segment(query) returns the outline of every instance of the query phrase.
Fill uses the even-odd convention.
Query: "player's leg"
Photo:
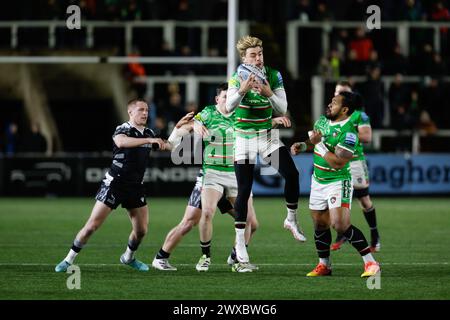
[[[366,189],[355,190],[355,196],[357,197],[363,212],[365,218],[368,224],[370,229],[371,239],[370,247],[372,252],[375,251],[380,251],[381,246],[379,233],[378,231],[375,206],[374,207],[368,192],[368,188],[364,188]]]
[[[182,220],[177,226],[170,230],[166,237],[163,245],[158,252],[155,257],[152,263],[152,266],[159,270],[170,271],[175,271],[178,269],[170,264],[168,260],[172,252],[185,235],[195,226],[197,225],[200,219],[201,215],[201,209],[199,208],[188,205],[186,207],[184,215]]]
[[[238,190],[234,206],[236,214],[235,217],[235,226],[236,238],[235,242],[236,246],[236,254],[237,260],[244,263],[249,261],[249,257],[245,245],[245,228],[247,223],[248,207],[248,201],[251,194],[254,175],[254,170],[258,148],[258,138],[256,137],[251,138],[243,137],[236,133],[235,144],[235,161],[234,165],[235,169],[235,173]]]
[[[256,231],[259,225],[253,203],[253,196],[251,195],[248,201],[248,209],[247,222],[245,230],[245,239],[246,247],[247,249],[253,235]],[[236,258],[236,250],[234,245],[230,254],[227,259],[227,265],[233,266],[238,262]],[[259,268],[255,265],[248,263],[245,267],[252,270],[258,270]],[[234,199],[230,197],[230,201],[234,202]],[[235,266],[236,272],[238,268],[239,270],[239,266]]]
[[[132,226],[132,230],[128,240],[128,244],[125,252],[121,255],[120,260],[122,263],[127,265],[139,271],[148,271],[149,267],[144,263],[140,261],[135,258],[135,253],[143,239],[147,233],[148,227],[148,206],[144,204],[144,206],[136,208],[127,209],[128,213]]]
[[[285,185],[284,194],[286,202],[287,212],[287,216],[284,222],[284,228],[290,231],[296,240],[303,242],[307,240],[298,224],[297,214],[299,193],[299,173],[289,152],[285,146],[282,146],[270,155],[271,164],[280,174],[285,180]]]
[[[309,201],[309,206],[314,228],[314,235],[316,250],[319,258],[319,262],[313,270],[307,274],[308,277],[323,276],[331,275],[330,247],[331,241],[330,222],[327,199],[327,185],[318,183],[312,175],[311,180],[311,189]]]
[[[371,253],[370,248],[365,237],[360,229],[351,224],[350,217],[351,201],[353,189],[350,180],[344,180],[335,183],[331,183],[329,187],[331,189],[328,193],[329,197],[328,204],[330,213],[331,225],[338,233],[344,235],[349,242],[360,254],[364,262],[365,267],[365,271],[361,276],[363,277],[372,276],[380,271],[379,265],[375,260]]]
[[[247,222],[248,210],[248,201],[250,197],[254,176],[254,164],[249,162],[245,163],[241,163],[235,162],[235,171],[238,188],[238,193],[234,205],[236,213],[235,222],[236,242],[236,254],[237,260],[244,263],[249,261],[249,257],[246,249],[245,230]]]
[[[101,226],[108,216],[113,209],[98,200],[97,200],[92,210],[89,218],[83,227],[78,233],[74,240],[71,248],[65,259],[59,263],[55,268],[55,272],[65,272],[70,265],[74,262],[75,258],[89,239],[97,229]]]
[[[201,245],[202,255],[199,260],[196,266],[196,271],[208,271],[211,260],[210,256],[212,252],[210,252],[213,228],[212,222],[217,206],[218,201],[219,201],[223,194],[223,193],[215,188],[215,186],[209,185],[207,180],[208,176],[208,172],[205,178],[205,183],[201,194],[202,204],[202,212],[201,217],[199,223],[200,245]]]
[[[332,273],[330,255],[330,246],[332,238],[330,228],[330,215],[328,209],[324,209],[316,210],[310,209],[314,227],[314,237],[316,249],[317,254],[319,258],[319,262],[315,268],[310,272],[306,275],[309,277],[326,276],[330,276]],[[316,202],[316,208],[322,207],[324,206],[317,206]]]

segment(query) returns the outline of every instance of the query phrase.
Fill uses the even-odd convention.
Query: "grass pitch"
[[[208,273],[199,273],[194,269],[200,253],[197,228],[188,234],[172,254],[171,263],[179,268],[177,272],[163,272],[152,269],[146,273],[139,273],[119,263],[119,257],[124,250],[131,227],[124,209],[115,210],[76,259],[81,271],[81,290],[69,290],[65,284],[69,274],[58,274],[53,271],[56,264],[65,257],[74,237],[88,217],[93,203],[93,199],[2,199],[0,201],[0,299],[85,299],[224,300],[247,299],[257,300],[352,299],[450,299],[450,200],[441,198],[374,198],[382,241],[382,251],[374,255],[382,263],[381,289],[368,290],[365,279],[360,278],[363,268],[362,260],[353,248],[346,243],[339,252],[332,252],[333,276],[322,278],[308,278],[304,276],[317,264],[311,219],[307,207],[307,198],[301,198],[300,221],[308,239],[305,244],[297,243],[282,226],[285,213],[282,198],[255,198],[255,205],[260,225],[249,248],[250,259],[261,268],[258,272],[242,274],[232,273],[226,262],[234,237],[233,220],[227,215],[216,213],[212,246],[212,265]],[[168,231],[181,220],[187,198],[149,198],[150,214],[149,232],[138,252],[137,257],[150,264],[155,254],[161,246]],[[368,235],[369,229],[355,200],[352,211],[352,222]]]

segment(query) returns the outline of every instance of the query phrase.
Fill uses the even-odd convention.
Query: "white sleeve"
[[[181,142],[182,138],[182,137],[189,134],[191,132],[181,127],[179,129],[175,127],[172,132],[168,139],[168,141],[171,145],[174,150]]]
[[[239,94],[239,88],[228,88],[227,93],[226,106],[227,112],[232,112],[239,104],[242,100],[243,98],[244,97]]]
[[[277,89],[272,96],[268,98],[274,110],[278,113],[282,115],[285,115],[287,111],[287,100],[286,93],[284,89]]]

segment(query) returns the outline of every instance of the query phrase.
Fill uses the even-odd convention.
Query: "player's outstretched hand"
[[[155,144],[157,145],[159,150],[164,150],[166,149],[166,145],[164,141],[160,138],[149,138],[149,143],[153,145]]]
[[[272,119],[272,127],[278,127],[276,126],[281,125],[286,128],[292,127],[291,126],[291,122],[289,118],[285,116],[281,117],[277,117]]]
[[[191,121],[194,116],[194,111],[191,111],[183,117],[177,122],[176,127],[178,129],[182,127],[185,124]]]

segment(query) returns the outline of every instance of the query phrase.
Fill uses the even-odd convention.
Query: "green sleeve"
[[[359,140],[357,134],[353,132],[344,132],[340,135],[337,146],[348,151],[352,153],[354,153],[355,149],[358,144]]]
[[[239,81],[237,73],[234,73],[232,77],[229,79],[228,83],[228,87],[231,88],[240,88],[240,81]]]

